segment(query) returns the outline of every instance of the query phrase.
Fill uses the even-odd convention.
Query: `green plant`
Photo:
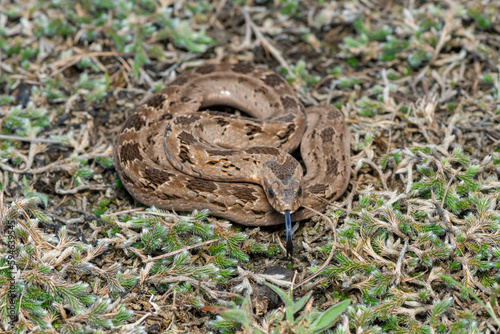
[[[291,84],[300,86],[304,86],[317,83],[320,77],[311,75],[307,72],[306,64],[303,60],[299,60],[296,64],[290,67],[290,71],[286,71],[286,69],[281,69],[279,72],[286,75],[286,80]]]
[[[456,213],[467,208],[471,203],[465,195],[473,193],[476,190],[478,185],[474,180],[479,171],[479,166],[470,164],[470,158],[464,155],[462,148],[456,148],[453,152],[453,159],[463,166],[457,170],[454,170],[450,160],[444,158],[439,161],[435,161],[438,168],[436,173],[432,168],[425,166],[417,166],[418,171],[424,176],[421,181],[413,183],[412,188],[419,191],[424,197],[428,197],[434,194],[439,201],[444,203],[450,210]],[[448,187],[449,179],[452,175],[462,182],[458,184],[453,184]],[[462,167],[467,169],[462,171]]]
[[[24,109],[20,106],[12,107],[5,116],[2,123],[2,130],[12,132],[16,135],[26,137],[34,137],[50,124],[46,108],[35,108],[34,103],[29,103]]]
[[[294,301],[291,290],[287,293],[281,289],[269,283],[264,283],[271,289],[278,294],[284,303],[284,313],[280,312],[269,312],[265,318],[264,323],[270,324],[269,328],[264,328],[256,323],[250,298],[246,296],[240,308],[235,308],[227,310],[222,313],[221,317],[211,323],[211,326],[217,329],[222,330],[241,325],[244,329],[246,333],[253,333],[258,334],[269,329],[269,333],[301,333],[306,334],[321,333],[333,326],[337,319],[349,306],[350,300],[345,300],[334,305],[324,311],[320,311],[316,308],[312,308],[312,291],[303,297]],[[300,315],[296,314],[303,309]]]
[[[75,186],[79,186],[83,184],[85,184],[85,179],[89,178],[94,174],[94,170],[91,168],[86,166],[88,162],[85,158],[78,163],[78,167],[73,173],[73,182]],[[78,157],[74,157],[73,161],[78,161]]]
[[[136,240],[130,246],[137,251],[129,252],[132,257],[138,252],[145,255],[158,256],[150,270],[154,277],[153,282],[157,283],[156,290],[162,293],[174,290],[177,294],[177,300],[182,301],[182,307],[191,307],[200,308],[207,297],[211,299],[215,296],[213,291],[215,284],[226,284],[228,280],[234,273],[234,267],[237,263],[249,261],[247,252],[276,253],[274,249],[246,237],[243,233],[239,232],[228,223],[215,220],[210,223],[206,221],[208,210],[194,211],[190,215],[182,216],[173,215],[163,210],[152,208],[119,222],[102,215],[106,209],[106,203],[102,203],[93,211],[101,214],[101,218],[108,222],[111,228],[107,233],[110,237],[118,233],[122,235],[128,235]],[[138,239],[136,230],[141,231]]]
[[[28,199],[32,198],[36,198],[39,199],[34,201],[38,201],[38,203],[42,203],[45,207],[48,205],[48,200],[47,195],[41,193],[35,192],[33,192],[31,188],[29,186],[27,181],[26,176],[23,175],[23,183],[25,188],[24,191],[24,197]],[[29,207],[32,209],[31,212],[33,214],[38,218],[44,221],[48,221],[49,219],[48,217],[43,214],[41,210],[35,209],[35,207]]]
[[[8,207],[3,216],[3,222],[8,230],[0,247],[1,256],[0,261],[0,289],[1,295],[0,320],[4,330],[10,328],[15,333],[21,333],[37,325],[40,330],[56,329],[62,333],[75,333],[84,329],[93,331],[123,325],[133,314],[122,305],[112,303],[110,299],[94,294],[86,282],[73,282],[73,275],[90,275],[94,284],[104,284],[110,292],[121,292],[135,284],[136,278],[130,274],[120,272],[120,264],[115,264],[107,268],[96,268],[91,261],[106,249],[106,243],[101,243],[95,248],[83,244],[68,236],[66,228],[60,229],[57,235],[49,237],[39,229],[39,222],[50,222],[50,218],[39,210],[38,204],[47,199],[45,197],[26,189],[26,197],[17,199]],[[10,327],[10,313],[19,316],[14,327]],[[61,265],[67,257],[68,261],[63,267]]]
[[[279,4],[280,12],[282,15],[289,16],[300,16],[298,15],[299,1],[297,0],[280,0]]]
[[[357,101],[356,100],[356,105],[358,108],[358,112],[360,116],[367,117],[372,117],[379,113],[383,112],[385,110],[383,102],[378,101],[370,98],[366,96],[363,96],[362,98]]]
[[[78,89],[83,91],[86,99],[90,102],[96,102],[105,98],[107,92],[109,88],[109,77],[106,73],[104,77],[100,77],[96,79],[89,79],[88,73],[81,73],[77,87]]]

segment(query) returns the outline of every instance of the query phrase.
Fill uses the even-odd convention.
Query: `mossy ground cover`
[[[499,331],[500,233],[500,122],[500,3],[496,1],[305,1],[292,0],[260,1],[221,0],[217,1],[104,0],[0,1],[0,205],[2,237],[0,267],[0,319],[4,332],[84,333],[105,332],[128,333],[191,333],[252,331],[283,333],[495,333]],[[251,61],[279,71],[295,89],[305,104],[334,104],[345,114],[351,135],[352,172],[349,188],[342,198],[312,220],[297,224],[293,265],[287,261],[283,246],[284,228],[248,228],[211,217],[206,211],[179,213],[143,207],[126,193],[111,162],[112,140],[138,100],[158,90],[187,68],[219,62]],[[271,282],[286,306],[251,299],[263,282]],[[293,283],[261,274],[272,265],[294,270]],[[336,318],[336,312],[350,300],[348,311]],[[17,320],[9,325],[11,312]]]

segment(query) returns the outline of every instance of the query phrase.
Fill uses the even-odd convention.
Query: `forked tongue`
[[[292,231],[291,217],[290,210],[285,210],[284,212],[285,216],[286,236],[286,244],[287,256],[291,258],[293,255]]]

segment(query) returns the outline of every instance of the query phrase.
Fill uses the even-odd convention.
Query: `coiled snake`
[[[130,194],[142,203],[162,208],[189,211],[196,209],[209,209],[211,214],[243,225],[262,226],[283,224],[283,213],[286,218],[288,254],[292,252],[290,213],[292,221],[301,221],[316,214],[311,210],[323,211],[328,204],[342,195],[348,184],[350,172],[350,138],[342,113],[332,106],[305,108],[287,82],[275,72],[247,63],[203,66],[180,74],[172,83],[148,99],[128,118],[115,141],[113,160],[123,184]],[[218,106],[232,107],[247,113],[250,117],[205,110],[205,108]],[[300,163],[289,154],[299,146],[306,174]]]

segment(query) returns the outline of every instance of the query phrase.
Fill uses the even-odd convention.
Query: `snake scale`
[[[292,253],[291,222],[309,218],[343,194],[347,187],[350,173],[350,137],[342,113],[332,106],[315,106],[305,109],[289,84],[275,72],[249,63],[208,65],[183,72],[169,85],[140,104],[124,124],[115,141],[113,160],[124,186],[133,197],[145,204],[162,208],[184,211],[208,209],[212,215],[250,226],[264,226],[282,224],[285,213],[287,229],[287,252]],[[250,116],[240,116],[214,110],[221,106],[235,108]],[[305,173],[301,164],[289,154],[299,146]]]

